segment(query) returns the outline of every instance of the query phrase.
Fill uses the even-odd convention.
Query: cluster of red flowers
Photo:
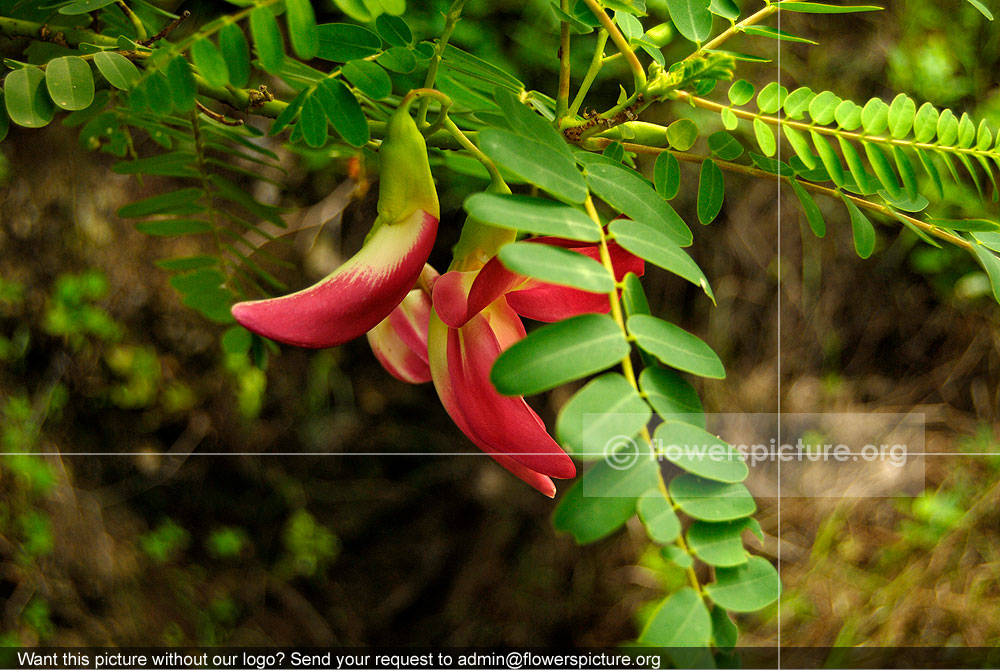
[[[518,477],[549,497],[556,493],[552,478],[572,478],[577,473],[573,462],[547,432],[543,422],[522,398],[499,395],[490,380],[490,371],[499,354],[526,335],[521,317],[550,322],[585,313],[609,311],[609,296],[541,282],[509,271],[496,257],[497,249],[514,239],[514,233],[469,220],[462,234],[474,243],[461,245],[449,272],[441,276],[426,263],[436,237],[439,207],[423,139],[405,106],[391,120],[380,152],[382,165],[378,218],[362,249],[328,277],[308,289],[279,298],[239,303],[231,309],[236,320],[251,331],[284,343],[313,348],[336,346],[366,333],[377,358],[394,377],[413,384],[432,381],[446,410],[458,426],[477,446]],[[611,242],[607,245],[618,280],[630,272],[643,274],[643,261]],[[599,259],[599,247],[556,238],[534,238],[533,242],[560,246]]]

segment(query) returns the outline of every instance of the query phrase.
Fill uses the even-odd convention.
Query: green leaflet
[[[669,501],[658,488],[653,488],[644,493],[638,500],[637,511],[650,539],[660,544],[667,544],[674,541],[679,535],[681,529],[680,522]]]
[[[881,99],[873,98],[863,107],[862,116],[862,125],[866,133],[873,135],[877,135],[883,132],[888,126],[888,118],[889,106],[885,104]]]
[[[320,58],[336,62],[345,62],[374,55],[382,49],[382,39],[375,33],[364,27],[351,24],[336,23],[318,25],[317,29],[319,49],[316,55]]]
[[[877,178],[885,188],[894,198],[898,198],[900,194],[900,188],[894,171],[880,146],[873,143],[863,142],[864,149]]]
[[[844,186],[844,172],[839,158],[836,153],[825,138],[815,131],[809,131],[814,145],[828,174],[836,186],[840,188]]]
[[[702,164],[700,175],[697,202],[697,215],[700,222],[704,225],[711,223],[717,217],[721,210],[725,196],[724,179],[722,172],[713,160],[707,158]]]
[[[806,215],[809,225],[815,235],[820,238],[824,238],[826,231],[826,226],[825,221],[819,208],[810,194],[795,180],[790,180],[790,184],[800,202],[803,211]]]
[[[391,93],[392,85],[391,79],[384,69],[377,64],[364,60],[354,60],[345,64],[342,69],[342,75],[364,95],[373,100],[381,100],[388,97]]]
[[[310,60],[318,54],[319,48],[319,36],[311,0],[285,0],[288,32],[292,47],[298,57],[304,60]]]
[[[929,142],[933,139],[937,132],[939,117],[939,112],[931,103],[927,102],[920,107],[915,116],[913,130],[916,141],[924,143]]]
[[[318,148],[324,146],[328,138],[328,117],[320,97],[320,88],[311,95],[307,96],[303,103],[297,127],[307,145],[313,148]]]
[[[800,87],[788,95],[784,102],[784,111],[789,118],[798,120],[803,118],[805,113],[808,109],[809,105],[816,94],[809,87]]]
[[[619,327],[611,317],[601,314],[586,314],[541,327],[503,352],[497,359],[491,373],[491,380],[499,392],[506,395],[532,395],[607,368],[621,361],[630,352],[630,347]]]
[[[973,252],[987,273],[990,282],[994,297],[999,304],[1000,302],[1000,257],[991,251],[974,239],[972,243]]]
[[[152,196],[122,207],[118,211],[118,216],[125,218],[133,218],[161,214],[177,214],[182,212],[189,213],[188,208],[195,204],[201,197],[205,195],[204,191],[198,188],[186,188]],[[202,211],[202,207],[198,206],[194,211]]]
[[[875,241],[875,231],[873,226],[856,205],[846,196],[842,194],[842,198],[848,210],[851,220],[855,249],[859,257],[865,259],[871,256],[874,249]]]
[[[992,12],[979,0],[965,0],[974,7],[985,17],[992,22],[994,19]]]
[[[726,161],[732,161],[740,157],[744,151],[743,145],[732,135],[725,131],[718,131],[709,136],[708,141],[711,152],[720,159]]]
[[[284,41],[281,34],[280,28],[274,15],[269,8],[259,7],[253,10],[250,15],[250,28],[254,43],[263,68],[271,73],[277,73],[281,68],[284,62]]]
[[[166,103],[172,102],[174,107],[180,111],[189,111],[194,109],[197,90],[196,83],[190,65],[184,57],[178,55],[171,60],[166,69],[166,79],[169,85],[169,92],[166,97]],[[150,83],[161,81],[155,75],[149,79]]]
[[[654,167],[654,185],[657,192],[666,200],[671,200],[676,197],[679,191],[680,183],[680,168],[678,160],[668,150],[660,153],[655,162]]]
[[[843,101],[833,93],[829,91],[824,91],[817,95],[810,101],[808,110],[811,117],[815,123],[822,125],[828,125],[834,120],[837,108]]]
[[[897,139],[901,139],[907,136],[913,126],[916,110],[916,106],[913,100],[906,95],[901,93],[894,99],[889,108],[888,113],[888,127],[893,138]]]
[[[94,64],[109,83],[116,88],[123,90],[130,90],[139,79],[140,75],[137,67],[125,57],[115,52],[101,51],[94,54]]]
[[[697,139],[698,135],[698,129],[696,124],[689,119],[683,118],[671,123],[668,127],[666,132],[668,141],[672,148],[679,151],[687,151],[693,146]]]
[[[244,87],[248,83],[251,69],[249,44],[243,31],[237,24],[229,24],[221,29],[219,33],[219,48],[227,66],[228,77],[233,86]]]
[[[621,374],[609,372],[589,382],[564,404],[557,419],[555,433],[559,442],[573,454],[579,456],[584,460],[595,460],[605,457],[605,448],[612,440],[621,436],[634,437],[645,427],[651,415],[649,407]]]
[[[816,46],[818,43],[810,39],[801,37],[773,27],[764,25],[752,25],[744,28],[743,32],[749,35],[768,38],[783,41],[811,44]]]
[[[748,475],[749,470],[738,451],[722,440],[701,428],[686,422],[667,420],[658,427],[655,434],[657,445],[665,459],[686,471],[703,478],[728,483],[742,482]]]
[[[730,87],[728,93],[728,98],[733,105],[740,106],[747,104],[752,99],[755,92],[755,88],[750,82],[741,79],[734,82]]]
[[[744,518],[735,521],[716,523],[698,521],[690,526],[687,533],[687,540],[689,548],[696,554],[699,559],[711,565],[719,567],[732,567],[747,563],[750,556],[744,547],[742,539],[742,533],[750,524],[751,518]]]
[[[769,157],[774,155],[777,150],[776,140],[773,131],[760,117],[754,119],[753,126],[758,145],[765,156]]]
[[[570,533],[579,544],[590,543],[607,536],[619,528],[636,513],[637,499],[646,491],[656,486],[659,476],[658,464],[652,458],[636,455],[634,459],[625,454],[625,459],[603,458],[586,471],[562,498],[554,511],[552,521],[557,530]]]
[[[636,315],[629,318],[627,324],[630,334],[635,338],[638,345],[659,359],[666,365],[704,377],[719,379],[725,378],[724,367],[715,352],[699,338],[675,325],[652,316]]]
[[[691,587],[685,587],[668,596],[653,613],[639,637],[640,643],[663,648],[690,647],[702,647],[708,645],[712,634],[712,622],[708,611],[703,601]],[[696,666],[681,665],[680,667],[706,667],[700,665]]]
[[[804,135],[800,132],[787,124],[782,124],[782,129],[786,138],[798,157],[800,158],[807,168],[812,169],[816,167],[814,156]]]
[[[763,608],[777,600],[781,592],[781,584],[777,571],[767,559],[754,555],[744,565],[728,568],[717,568],[716,573],[716,581],[706,586],[705,591],[714,602],[730,611],[741,612],[752,612]]]
[[[861,126],[862,122],[862,108],[851,100],[843,100],[837,107],[835,111],[835,120],[840,127],[846,130],[851,131],[855,130]]]
[[[703,407],[695,389],[678,374],[670,370],[659,367],[645,367],[639,379],[639,385],[648,402],[662,419],[684,421],[705,429],[705,420]]]
[[[611,222],[609,229],[616,242],[625,249],[647,261],[679,276],[702,288],[714,303],[715,298],[706,276],[693,259],[669,238],[656,229],[641,222],[624,219],[619,219]]]
[[[709,9],[711,0],[667,0],[667,7],[671,19],[678,31],[689,41],[698,43],[702,42],[710,35],[712,28],[712,15]]]
[[[10,120],[17,125],[30,128],[38,128],[47,125],[54,117],[55,107],[45,87],[45,73],[36,67],[25,67],[10,72],[4,81],[4,101]]]
[[[229,69],[225,59],[219,49],[206,37],[197,41],[191,46],[190,55],[195,66],[208,83],[214,86],[224,86],[230,83]]]
[[[339,135],[352,146],[360,147],[367,143],[370,137],[367,119],[356,98],[347,87],[340,80],[328,77],[322,80],[318,85],[314,96],[318,101],[323,111]],[[302,113],[305,114],[305,106]]]
[[[683,512],[695,519],[714,522],[735,520],[752,515],[756,510],[755,501],[745,486],[740,483],[724,483],[701,478],[692,474],[683,474],[672,479],[668,487],[671,497]]]
[[[838,141],[851,175],[859,192],[863,195],[869,195],[873,193],[877,190],[874,184],[875,180],[871,178],[869,174],[865,169],[861,158],[854,146],[842,137],[838,137]]]
[[[493,225],[522,231],[538,235],[548,235],[586,242],[599,242],[601,233],[596,223],[580,210],[549,200],[521,195],[478,193],[467,198],[464,206],[467,213],[474,219]]]
[[[403,47],[410,45],[413,40],[413,36],[409,27],[404,20],[397,16],[383,14],[378,17],[375,22],[375,26],[376,30],[383,40],[392,46]]]
[[[783,2],[781,5],[782,10],[805,13],[826,14],[852,13],[857,12],[882,11],[883,7],[868,5],[833,5],[815,2]]]
[[[594,293],[609,293],[615,288],[615,279],[601,263],[587,256],[565,248],[545,244],[526,242],[520,242],[503,246],[498,253],[499,260],[509,269],[523,275],[536,278],[549,283],[567,286]]]
[[[60,108],[66,110],[78,110],[87,108],[94,99],[94,84],[93,75],[89,64],[78,56],[66,56],[52,59],[48,64],[45,73],[46,85],[52,101]]]
[[[689,228],[667,201],[662,198],[649,183],[635,172],[623,166],[607,164],[593,164],[586,167],[586,181],[593,193],[613,207],[633,219],[650,225],[680,246],[687,246],[692,243],[693,237]]]
[[[572,160],[549,146],[533,139],[517,135],[508,131],[491,128],[481,132],[479,138],[479,146],[485,154],[502,166],[558,198],[571,203],[582,203],[587,196],[587,184]],[[606,166],[594,166],[595,169]]]
[[[757,104],[759,109],[766,114],[774,114],[782,107],[786,100],[788,95],[787,89],[776,82],[771,82],[760,91],[757,98]]]

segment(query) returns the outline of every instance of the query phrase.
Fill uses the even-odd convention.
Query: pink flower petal
[[[430,298],[424,290],[416,289],[410,291],[406,297],[392,313],[367,333],[368,340],[377,359],[390,374],[404,382],[419,383],[430,381],[431,377],[427,353],[427,339],[431,305]]]
[[[283,297],[239,303],[232,307],[233,317],[246,328],[258,334],[284,343],[311,348],[322,348],[336,346],[362,335],[388,316],[410,291],[421,272],[433,246],[438,224],[437,218],[422,210],[417,210],[406,220],[393,224],[384,223],[375,230],[360,251],[329,276],[311,287]]]
[[[461,272],[457,271],[450,271],[439,277],[433,287],[433,303],[434,309],[440,319],[449,326],[455,328],[461,327],[468,319],[468,295],[477,273],[476,271]]]
[[[434,298],[435,310],[444,322],[452,328],[461,328],[475,315],[482,311],[502,295],[526,283],[526,278],[505,268],[495,257],[478,271],[457,272],[453,271],[445,273],[435,285]]]
[[[582,314],[593,313],[607,313],[610,307],[607,295],[586,292],[568,287],[538,282],[533,282],[528,288],[510,293],[506,297],[508,305],[520,315],[529,319],[550,323]]]
[[[448,328],[444,323],[432,318],[429,342],[432,375],[443,404],[461,430],[478,446],[490,455],[503,456],[531,471],[550,477],[569,478],[575,476],[575,467],[571,459],[548,434],[542,421],[521,397],[507,397],[499,394],[489,380],[489,372],[501,350],[496,331],[501,332],[505,341],[522,332],[518,317],[501,301],[497,301],[485,313],[476,315],[461,329]]]

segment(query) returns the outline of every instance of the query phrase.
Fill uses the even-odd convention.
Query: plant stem
[[[136,31],[138,43],[145,40],[148,36],[144,25],[141,20],[131,9],[124,0],[116,0],[116,4],[129,19]]]
[[[23,36],[58,44],[62,42],[71,47],[75,47],[82,42],[86,42],[105,47],[117,47],[117,39],[78,27],[51,25],[7,17],[0,17],[0,32],[11,37]]]
[[[589,194],[584,203],[588,215],[599,227],[601,236],[599,248],[601,263],[613,277],[614,269],[607,243],[607,236],[592,200]],[[611,315],[620,328],[627,340],[629,337],[617,287],[608,294]],[[624,377],[636,392],[640,392],[631,357],[631,346],[628,352],[620,362]],[[658,489],[672,508],[677,508],[669,493],[661,470],[657,466]],[[685,570],[693,588],[700,598],[705,598],[693,564]],[[658,459],[648,428],[644,426],[641,432],[642,438],[649,447],[651,459]],[[679,534],[675,542],[680,549],[693,558],[692,554],[685,542],[682,534]]]
[[[734,23],[727,29],[721,33],[715,38],[701,46],[683,60],[689,60],[698,56],[707,51],[716,49],[736,34],[743,31],[744,28],[758,23],[767,18],[777,11],[779,3],[772,4],[768,2],[765,7],[739,23]]]
[[[570,27],[568,22],[562,20],[560,30],[560,46],[559,51],[560,67],[558,91],[556,101],[555,124],[557,128],[561,119],[567,114],[570,84],[571,67],[570,52]],[[569,0],[560,0],[561,10],[566,14],[569,10]]]
[[[433,88],[440,63],[451,35],[461,15],[466,0],[454,0],[452,4],[445,15],[446,20],[444,28],[438,40],[433,56],[430,61],[424,83],[424,88],[429,89]],[[420,102],[417,113],[417,122],[419,128],[425,124],[430,99],[425,97]]]
[[[597,0],[584,0],[588,7],[598,19],[628,63],[634,77],[636,90],[641,90],[646,84],[646,73],[627,40]]]
[[[597,75],[605,63],[604,54],[604,50],[609,36],[606,30],[601,29],[598,33],[594,56],[574,99],[568,110],[568,116],[575,116],[578,112],[587,94]]]
[[[482,163],[489,173],[492,180],[496,183],[505,183],[495,163],[484,154],[465,134],[450,118],[444,117],[443,124],[444,129],[454,137],[464,149],[472,153],[474,157]]]
[[[803,188],[838,200],[842,195],[860,207],[897,220],[903,219],[927,233],[969,251],[973,250],[972,245],[963,238],[931,224],[888,207],[842,191],[792,177],[779,175],[752,167],[701,155],[632,143],[622,143],[625,150],[650,155],[656,155],[668,151],[680,160],[693,163],[701,163],[710,158],[723,170],[775,181],[790,183],[794,181]],[[615,140],[603,138],[592,138],[598,148],[603,148]]]

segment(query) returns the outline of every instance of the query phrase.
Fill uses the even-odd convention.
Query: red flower
[[[552,478],[572,478],[576,472],[574,463],[547,432],[543,422],[522,397],[502,396],[490,382],[490,370],[501,352],[526,335],[519,315],[542,321],[554,321],[584,313],[603,313],[609,310],[608,296],[541,282],[509,271],[494,257],[479,270],[449,272],[437,279],[432,288],[434,310],[430,315],[426,344],[431,376],[443,405],[457,425],[470,440],[516,476],[549,497],[556,493]],[[612,243],[609,247],[618,280],[630,271],[642,275],[643,261]],[[599,247],[553,238],[537,238],[534,242],[560,245],[595,258],[599,256]],[[420,343],[420,339],[399,337],[401,341]]]
[[[428,330],[432,305],[429,289],[438,278],[438,273],[429,265],[425,265],[416,288],[412,289],[395,310],[387,317],[367,333],[369,343],[377,359],[391,375],[402,381],[416,384],[431,381],[427,347]]]
[[[407,296],[421,272],[434,244],[440,214],[438,201],[428,161],[425,141],[409,114],[409,104],[403,104],[389,121],[380,151],[382,169],[377,218],[361,250],[326,278],[309,288],[278,298],[237,303],[231,310],[237,322],[253,332],[284,343],[313,348],[333,347],[360,336],[384,320]]]

